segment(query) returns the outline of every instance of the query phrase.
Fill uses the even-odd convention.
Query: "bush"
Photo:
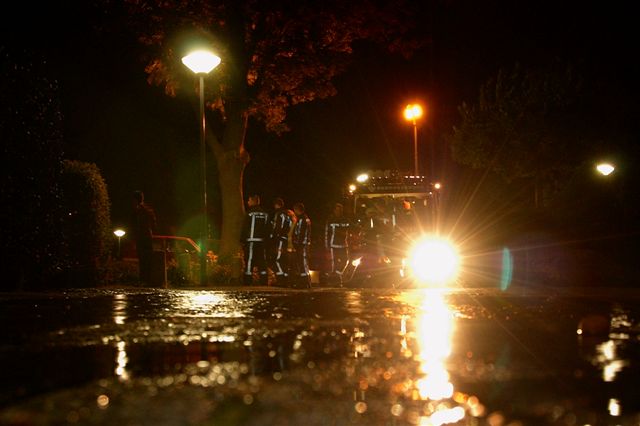
[[[95,285],[101,278],[99,272],[107,261],[113,240],[110,229],[110,206],[107,188],[98,168],[95,164],[76,161],[65,160],[63,164],[62,185],[64,204],[66,211],[63,226],[64,237],[67,243],[71,266],[69,275],[72,286],[86,286]]]

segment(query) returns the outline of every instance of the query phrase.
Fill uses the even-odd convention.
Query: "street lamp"
[[[404,113],[404,117],[407,121],[411,121],[413,125],[414,133],[414,175],[417,176],[419,175],[418,162],[418,154],[417,131],[417,120],[422,116],[423,112],[422,107],[418,104],[410,104],[405,107]]]
[[[120,229],[116,229],[115,231],[114,229],[114,234],[118,239],[118,254],[117,258],[120,259],[121,257],[121,239],[126,233],[124,230]]]
[[[221,58],[214,54],[206,50],[198,50],[190,53],[182,58],[182,63],[199,76],[200,124],[201,122],[200,144],[202,191],[203,220],[201,232],[200,271],[200,285],[207,285],[207,270],[206,266],[207,254],[208,228],[207,223],[207,195],[206,162],[205,136],[206,127],[204,109],[204,76],[220,64]]]
[[[601,174],[604,176],[608,176],[609,175],[615,171],[615,167],[612,164],[608,163],[601,163],[596,166],[596,170]]]

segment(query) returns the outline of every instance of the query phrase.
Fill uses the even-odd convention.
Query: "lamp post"
[[[201,164],[203,220],[201,232],[200,271],[200,285],[207,285],[207,270],[206,266],[207,254],[208,231],[207,216],[207,190],[206,167],[206,149],[205,145],[206,127],[204,109],[204,76],[220,64],[221,58],[211,52],[204,50],[198,50],[190,53],[182,58],[182,63],[199,76],[200,125],[200,148]]]
[[[413,125],[414,135],[414,175],[419,176],[418,157],[417,129],[417,120],[422,116],[423,112],[422,107],[418,104],[410,104],[405,107],[404,112],[404,116],[407,121],[411,121]]]
[[[115,231],[114,229],[114,234],[118,239],[118,247],[117,258],[120,259],[121,257],[121,239],[126,233],[124,230],[120,229],[116,229]]]

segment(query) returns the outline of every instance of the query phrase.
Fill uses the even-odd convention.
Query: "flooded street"
[[[99,289],[40,294],[0,294],[1,335],[0,424],[16,425],[71,424],[162,425],[492,425],[640,425],[640,400],[635,389],[640,380],[640,292],[630,290],[490,289],[410,290],[382,289],[315,289],[311,291],[262,288],[229,288],[217,290]]]

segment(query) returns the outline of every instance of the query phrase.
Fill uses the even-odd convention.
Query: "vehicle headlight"
[[[416,242],[409,254],[408,261],[408,265],[412,274],[415,279],[424,284],[444,284],[455,279],[459,270],[460,257],[455,247],[448,240],[437,237],[429,236]]]

